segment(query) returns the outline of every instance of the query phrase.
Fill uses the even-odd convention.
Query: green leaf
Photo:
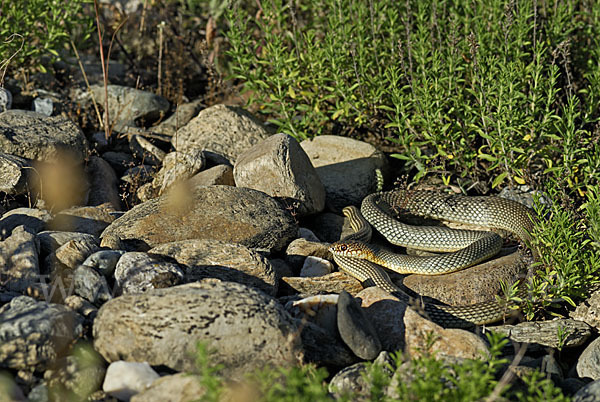
[[[495,178],[492,183],[492,188],[496,188],[498,185],[502,183],[507,176],[507,172],[503,172]]]

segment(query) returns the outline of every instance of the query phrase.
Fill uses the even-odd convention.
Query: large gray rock
[[[30,164],[27,160],[18,156],[2,153],[0,153],[0,191],[9,194],[23,194],[28,190],[27,186],[31,171],[32,172]]]
[[[157,173],[151,185],[159,190],[158,194],[161,195],[173,184],[189,178],[204,168],[206,162],[202,151],[198,149],[193,149],[186,152],[172,152],[166,155],[163,160],[161,169]]]
[[[216,105],[203,110],[186,125],[179,130],[176,136],[172,136],[172,143],[177,151],[184,151],[195,148],[220,155],[231,161],[235,161],[239,155],[269,135],[263,125],[249,113],[241,108],[223,105]]]
[[[11,236],[0,242],[0,275],[2,278],[2,287],[8,291],[23,293],[31,286],[39,282],[39,273],[38,248],[35,233],[23,226],[19,226],[13,230]]]
[[[168,101],[162,97],[146,91],[138,90],[133,88],[115,85],[109,85],[107,89],[108,91],[108,106],[111,123],[115,123],[113,127],[117,132],[122,132],[128,127],[136,127],[136,121],[143,120],[146,126],[155,121],[168,112],[170,106]],[[105,101],[105,88],[101,85],[93,85],[91,89],[96,99],[96,101],[103,105]]]
[[[10,154],[37,161],[57,161],[66,156],[75,163],[81,163],[87,155],[88,151],[87,141],[80,128],[69,119],[59,116],[48,117],[37,113],[18,110],[8,110],[0,114],[0,152]]]
[[[184,126],[201,111],[204,106],[201,100],[197,100],[192,102],[178,105],[174,113],[169,117],[156,126],[152,127],[150,131],[157,133],[172,136],[181,128]]]
[[[97,156],[90,156],[89,160],[86,167],[86,172],[90,182],[90,191],[88,201],[88,206],[98,206],[102,204],[108,203],[117,211],[121,210],[121,201],[118,188],[119,183],[115,172],[109,163],[102,158]]]
[[[576,366],[576,370],[579,377],[585,377],[590,378],[594,380],[600,380],[600,338],[597,338],[588,345],[580,356],[577,362]]]
[[[325,190],[309,158],[294,138],[286,134],[276,134],[260,142],[239,156],[234,167],[234,177],[237,186],[251,188],[262,191],[270,195],[281,199],[300,216],[304,216],[322,211],[325,205]]]
[[[298,363],[301,347],[296,337],[298,329],[293,319],[277,301],[263,293],[243,285],[227,282],[211,281],[182,285],[165,289],[154,289],[142,294],[125,295],[111,300],[102,306],[94,323],[94,347],[109,362],[120,360],[133,361],[146,361],[152,365],[163,365],[178,371],[195,369],[195,358],[197,343],[202,341],[211,353],[211,362],[224,365],[223,374],[234,376],[269,365],[286,366]]]
[[[378,168],[385,177],[388,169],[387,160],[384,154],[370,144],[352,139],[338,136],[324,135],[299,143],[309,157],[321,181],[325,187],[327,193],[326,206],[333,211],[338,212],[348,205],[359,205],[364,197],[375,190],[377,181],[375,172]]]
[[[217,278],[225,281],[236,282],[259,289],[272,296],[276,296],[278,285],[278,279],[274,270],[268,259],[255,251],[240,244],[228,243],[215,240],[207,240],[195,239],[163,244],[149,250],[149,254],[157,254],[171,257],[181,264],[185,266],[185,282],[193,282],[208,278]]]
[[[263,193],[255,190],[226,186],[195,187],[178,198],[168,195],[157,198],[138,205],[113,222],[101,235],[103,239],[115,237],[121,240],[136,240],[145,243],[149,248],[169,242],[192,239],[213,239],[243,244],[248,247],[275,251],[280,250],[297,234],[298,228],[292,216],[274,200]]]
[[[81,317],[65,306],[36,301],[28,296],[22,296],[14,299],[8,304],[0,308],[0,367],[16,369],[43,369],[67,352],[73,341],[79,337],[82,332]]]
[[[119,293],[141,293],[151,289],[165,288],[180,284],[184,277],[184,271],[178,264],[166,261],[158,255],[152,255],[141,252],[127,252],[118,260],[114,274]]]

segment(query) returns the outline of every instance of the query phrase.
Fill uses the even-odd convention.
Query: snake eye
[[[340,245],[340,251],[344,252],[345,251],[348,249],[347,245],[343,244],[344,245]]]

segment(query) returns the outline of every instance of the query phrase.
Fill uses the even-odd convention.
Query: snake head
[[[364,244],[357,241],[343,240],[332,244],[329,248],[330,252],[335,255],[347,257],[359,257],[364,250]]]

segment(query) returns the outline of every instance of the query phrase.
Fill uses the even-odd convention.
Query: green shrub
[[[262,2],[262,12],[253,17],[240,8],[227,13],[232,76],[243,82],[252,95],[250,102],[259,104],[261,109],[280,130],[301,139],[327,133],[368,133],[393,140],[399,147],[397,157],[405,161],[407,169],[414,169],[416,180],[429,173],[441,174],[447,182],[452,174],[460,185],[486,182],[493,187],[530,181],[533,170],[564,179],[572,190],[582,195],[590,185],[597,185],[600,172],[600,149],[596,124],[600,105],[600,5],[596,1],[550,2],[493,0],[489,2],[388,1],[314,0],[301,2],[271,0]]]
[[[91,14],[84,13],[84,4],[91,0],[19,0],[17,1],[1,1],[0,9],[0,74],[8,69],[12,69],[26,71],[32,67],[46,72],[45,64],[43,58],[46,57],[50,60],[59,56],[60,52],[68,47],[70,39],[77,43],[89,38],[93,21]]]

